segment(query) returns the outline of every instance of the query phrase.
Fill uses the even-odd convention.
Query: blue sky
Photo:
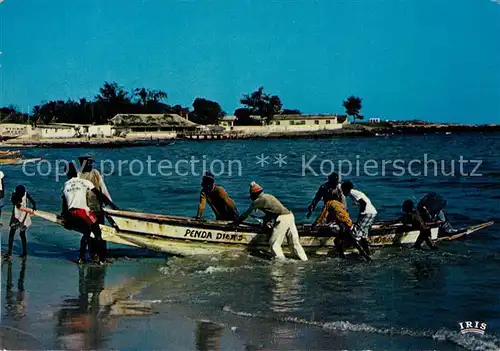
[[[14,104],[24,111],[43,100],[92,97],[104,81],[115,81],[126,88],[145,87],[166,90],[169,104],[191,105],[195,97],[203,97],[218,101],[229,114],[239,107],[240,94],[251,92],[262,84],[268,92],[278,94],[287,108],[297,108],[306,113],[342,113],[342,99],[352,94],[364,97],[363,115],[392,119],[415,118],[447,122],[500,123],[500,3],[490,0],[317,0],[250,0],[178,1],[156,0],[70,0],[5,0],[0,5],[1,31],[0,55],[2,86],[0,93],[0,105]]]

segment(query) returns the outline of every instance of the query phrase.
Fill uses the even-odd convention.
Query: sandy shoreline
[[[196,140],[220,140],[263,139],[288,139],[311,138],[352,137],[362,137],[404,135],[425,135],[429,133],[460,133],[479,132],[483,133],[500,132],[500,125],[475,125],[453,124],[429,124],[393,123],[381,123],[379,124],[354,124],[346,125],[341,129],[333,130],[269,133],[235,133],[227,132],[223,133],[224,137],[207,137],[202,134],[200,138],[192,138]],[[41,139],[17,138],[6,140],[0,143],[0,148],[17,147],[39,147],[62,148],[88,147],[115,148],[126,147],[159,146],[167,145],[177,140],[190,140],[180,135],[177,139],[157,137],[153,135],[148,138],[121,138],[117,137],[105,138],[71,138]]]
[[[59,138],[57,139],[40,139],[36,140],[28,139],[12,139],[4,141],[0,144],[0,148],[17,147],[40,147],[63,148],[88,147],[116,148],[123,147],[137,147],[154,145],[159,146],[167,145],[173,142],[172,139],[135,139],[113,138],[94,138],[90,139],[76,138]]]

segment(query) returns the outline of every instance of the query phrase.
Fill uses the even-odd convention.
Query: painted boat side
[[[196,226],[195,221],[186,221],[184,225],[166,224],[159,221],[151,223],[143,219],[124,218],[116,215],[109,217],[115,226],[101,225],[103,239],[116,244],[145,248],[176,255],[187,256],[213,254],[231,251],[268,251],[268,234],[251,232],[252,226],[243,226],[242,230],[236,230],[228,228],[223,228],[219,225],[217,230],[209,229],[205,227]],[[419,235],[419,231],[415,230],[407,232],[401,231],[401,227],[382,235],[371,235],[369,238],[371,246],[410,245],[414,243]],[[305,251],[310,255],[325,255],[334,247],[333,236],[316,236],[304,232],[300,239]],[[433,241],[454,240],[466,236],[492,225],[495,222],[491,221],[468,227],[451,236],[439,237],[439,231],[437,227],[431,229]],[[62,226],[64,225],[60,217],[52,213],[22,208],[22,210]],[[290,253],[287,244],[284,248],[285,253]],[[374,231],[382,233],[382,229]]]

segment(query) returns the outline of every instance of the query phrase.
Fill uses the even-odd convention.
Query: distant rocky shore
[[[363,128],[369,133],[373,135],[387,134],[391,135],[400,134],[424,134],[431,133],[464,132],[496,132],[500,131],[500,125],[496,124],[480,125],[458,124],[423,123],[396,122],[389,122],[391,123],[368,124],[363,124],[351,125],[348,127]]]

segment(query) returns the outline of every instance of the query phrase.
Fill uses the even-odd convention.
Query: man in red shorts
[[[86,250],[90,237],[91,232],[97,241],[101,242],[102,238],[101,231],[97,220],[97,216],[89,209],[87,201],[87,191],[91,191],[105,204],[110,206],[114,209],[118,208],[88,180],[78,178],[76,168],[72,162],[67,166],[67,174],[68,180],[64,184],[62,200],[62,214],[64,219],[68,222],[70,227],[82,232],[83,234],[80,244],[80,253],[78,263],[80,264],[84,263]],[[102,263],[105,259],[105,252],[101,249],[99,253],[99,262]],[[102,248],[101,244],[97,247]]]

